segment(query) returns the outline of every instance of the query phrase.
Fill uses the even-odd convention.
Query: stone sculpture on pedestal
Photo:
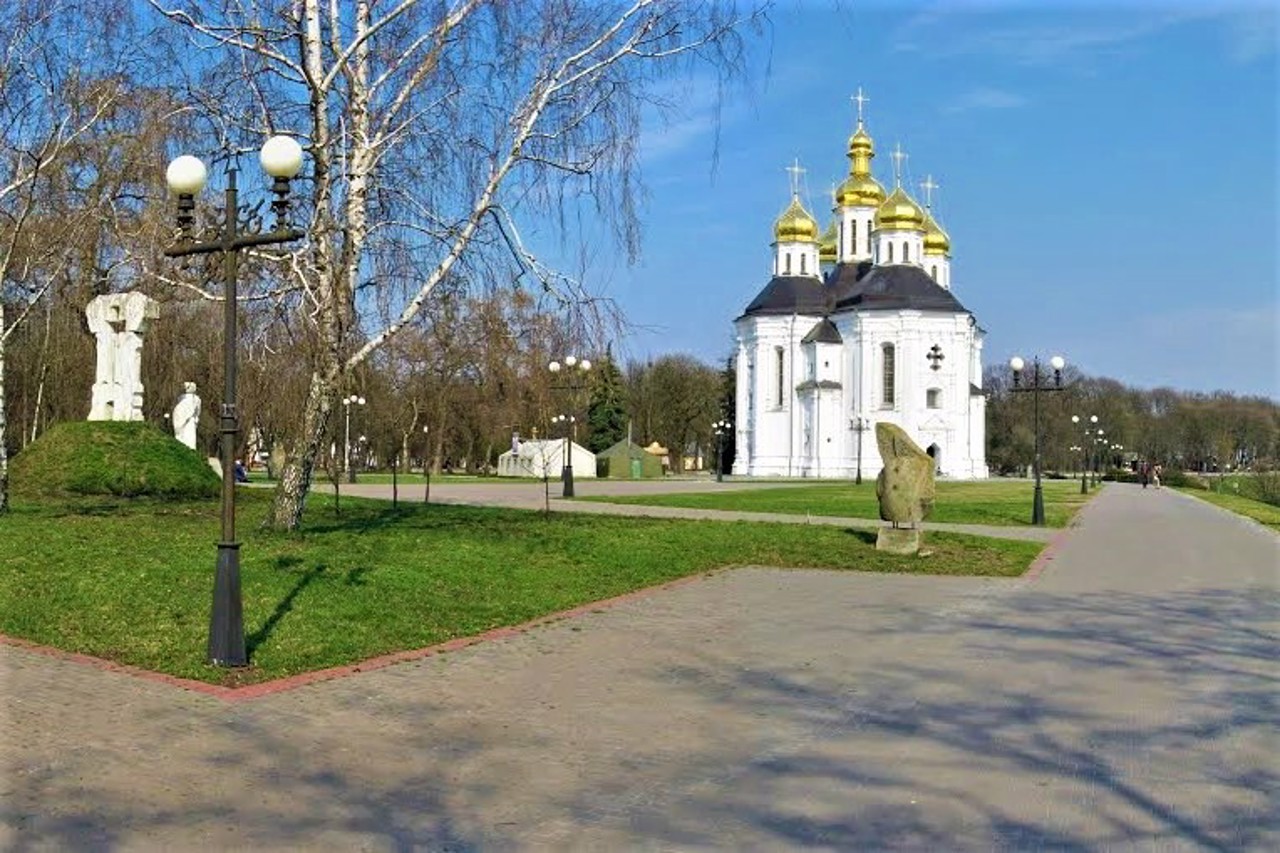
[[[931,512],[935,495],[934,460],[923,450],[898,426],[890,423],[882,422],[876,424],[876,440],[884,466],[877,479],[876,492],[879,502],[881,520],[891,521],[892,527],[880,529],[877,539],[877,549],[906,554],[916,554],[919,550],[922,535],[916,524],[924,520]],[[911,525],[908,529],[900,528],[905,524]]]
[[[142,337],[151,321],[159,317],[159,303],[142,293],[132,292],[97,296],[85,307],[89,330],[97,337],[97,362],[88,420],[129,421],[142,421],[143,385],[141,381],[141,355]]]
[[[196,393],[196,384],[192,382],[184,382],[184,393],[178,397],[172,412],[172,425],[175,437],[182,443],[192,449],[196,449],[196,430],[201,411],[202,404],[201,399]]]

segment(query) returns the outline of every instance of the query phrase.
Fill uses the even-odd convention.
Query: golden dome
[[[876,179],[869,174],[861,175],[852,173],[840,186],[837,191],[836,200],[837,205],[843,207],[861,206],[866,207],[877,207],[884,202],[886,195],[884,188]]]
[[[801,204],[797,195],[793,195],[791,203],[778,219],[775,224],[775,241],[780,242],[805,242],[812,243],[817,242],[818,230],[818,223]]]
[[[878,207],[885,199],[886,194],[882,185],[871,174],[871,161],[874,156],[874,144],[860,120],[857,128],[849,140],[848,155],[851,162],[849,177],[839,186],[836,195],[836,205],[842,207],[862,206],[867,207]]]
[[[925,221],[926,215],[922,208],[903,191],[901,187],[896,187],[877,209],[874,219],[874,229],[925,231]]]
[[[838,238],[836,222],[833,219],[819,241],[819,260],[823,263],[834,263],[837,259],[837,242]]]
[[[928,255],[945,256],[949,254],[950,248],[949,236],[940,226],[931,214],[927,212],[925,223],[924,254]]]
[[[857,155],[861,154],[870,157],[874,157],[874,147],[872,138],[865,130],[860,121],[854,133],[850,138],[848,144],[848,156],[851,160]]]

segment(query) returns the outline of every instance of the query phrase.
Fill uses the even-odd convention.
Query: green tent
[[[656,478],[663,476],[661,460],[637,445],[625,439],[597,454],[597,476],[602,478],[625,479]]]

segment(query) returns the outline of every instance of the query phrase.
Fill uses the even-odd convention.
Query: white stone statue
[[[142,337],[150,321],[159,317],[159,303],[142,293],[131,292],[98,296],[85,307],[89,329],[97,337],[97,356],[96,377],[92,390],[90,420],[142,421],[143,387],[141,380],[141,355]]]
[[[178,397],[172,412],[172,426],[175,436],[179,441],[192,449],[196,449],[196,430],[202,407],[201,399],[196,393],[196,383],[188,381],[184,383],[184,393]]]

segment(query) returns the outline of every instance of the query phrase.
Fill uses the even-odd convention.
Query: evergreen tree
[[[609,352],[602,358],[598,368],[592,370],[593,382],[587,413],[589,432],[587,446],[593,453],[600,453],[625,438],[627,433],[626,413],[623,403],[623,390],[621,373]]]
[[[733,425],[723,439],[723,449],[721,457],[721,470],[727,473],[731,472],[736,453],[736,371],[735,358],[732,354],[727,357],[722,377],[721,418]]]

